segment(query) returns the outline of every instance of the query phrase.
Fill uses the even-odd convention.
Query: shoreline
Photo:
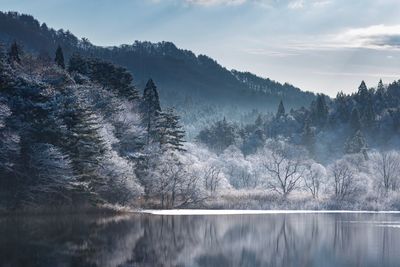
[[[268,215],[291,214],[400,214],[400,211],[396,210],[288,210],[280,209],[275,210],[273,209],[267,210],[259,209],[261,210],[249,209],[250,210],[242,209],[116,209],[101,207],[93,207],[89,208],[83,208],[74,210],[68,209],[47,209],[27,211],[22,210],[14,211],[0,211],[0,217],[6,217],[43,216],[87,216],[107,216],[130,215],[145,215],[168,216],[220,216],[243,215]]]
[[[173,209],[171,210],[140,210],[139,213],[146,214],[156,215],[175,216],[184,216],[207,215],[249,215],[288,214],[400,214],[400,211],[388,210],[389,211],[355,210],[238,210],[232,209],[232,210],[194,209]]]

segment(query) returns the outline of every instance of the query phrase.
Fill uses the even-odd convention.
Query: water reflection
[[[64,217],[24,217],[0,219],[0,266],[105,266],[274,266],[397,266],[400,261],[400,227],[400,215],[391,214],[280,214],[276,215],[195,216],[168,216],[140,215],[109,217],[72,216]]]

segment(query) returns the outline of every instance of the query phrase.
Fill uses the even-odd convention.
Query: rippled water
[[[279,266],[400,266],[400,215],[396,214],[277,214],[255,215],[193,216],[166,216],[137,214],[129,216],[105,217],[76,216],[54,217],[34,217],[0,218],[0,266],[102,266]]]

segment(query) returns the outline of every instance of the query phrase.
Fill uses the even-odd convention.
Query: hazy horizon
[[[304,90],[324,93],[334,97],[339,90],[350,93],[355,91],[363,79],[369,87],[375,86],[381,77],[386,84],[399,78],[397,72],[400,66],[400,19],[396,15],[400,2],[392,0],[384,1],[360,0],[349,3],[342,0],[173,0],[119,1],[117,5],[107,1],[89,1],[82,3],[75,0],[70,1],[62,0],[19,1],[1,0],[3,11],[15,11],[32,15],[52,28],[69,30],[79,38],[86,37],[95,45],[104,46],[130,44],[136,40],[153,42],[170,41],[176,44],[179,48],[191,50],[197,54],[205,54],[215,59],[226,68],[252,72],[257,75],[284,83],[288,82]]]

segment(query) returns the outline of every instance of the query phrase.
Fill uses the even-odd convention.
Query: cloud
[[[291,9],[300,9],[304,8],[304,0],[294,0],[296,1],[292,1],[288,3],[288,8]]]
[[[344,43],[348,43],[349,46],[357,47],[361,47],[375,49],[400,49],[400,25],[393,25],[389,26],[381,24],[382,25],[373,25],[368,27],[360,28],[350,29],[340,34],[336,37],[337,41],[341,41]]]
[[[307,7],[313,7],[324,6],[330,3],[335,0],[179,0],[180,2],[202,6],[230,5],[254,4],[260,7],[271,8],[278,7],[282,7],[280,6],[286,7],[290,9],[301,9]],[[158,1],[158,2],[161,0],[152,0],[153,2]]]
[[[400,24],[396,25],[374,25],[361,28],[352,28],[343,30],[336,33],[331,33],[315,35],[290,36],[286,36],[286,44],[284,48],[294,50],[329,50],[352,49],[394,50],[400,50]]]
[[[188,3],[193,4],[206,6],[219,5],[239,5],[243,4],[248,1],[246,0],[184,0]]]

